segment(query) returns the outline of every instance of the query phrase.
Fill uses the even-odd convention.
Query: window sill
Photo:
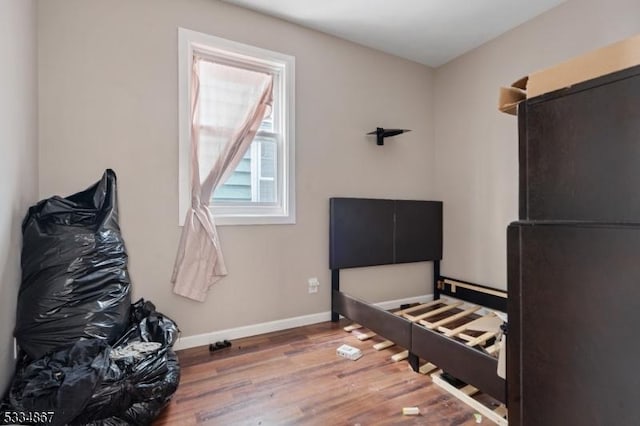
[[[295,216],[255,216],[247,215],[239,216],[241,215],[229,216],[214,216],[214,221],[217,226],[253,225],[286,225],[295,224],[296,222]]]

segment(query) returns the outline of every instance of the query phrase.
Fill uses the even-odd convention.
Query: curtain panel
[[[194,55],[192,66],[191,87],[191,152],[190,156],[191,182],[191,205],[187,212],[171,280],[174,293],[198,301],[205,301],[208,289],[227,273],[214,219],[208,207],[215,188],[233,172],[252,142],[264,117],[270,113],[273,101],[273,76],[268,74],[217,63]]]

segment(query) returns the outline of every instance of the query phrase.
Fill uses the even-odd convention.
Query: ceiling
[[[437,67],[560,4],[566,0],[347,0],[223,0],[231,3],[277,17],[382,51],[427,65]]]

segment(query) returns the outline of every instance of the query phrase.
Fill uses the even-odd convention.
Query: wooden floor
[[[233,341],[233,347],[209,353],[207,346],[178,352],[182,369],[180,385],[170,404],[153,425],[388,425],[476,425],[474,411],[433,384],[429,377],[413,372],[406,361],[394,362],[389,359],[392,354],[401,350],[395,347],[376,352],[372,347],[377,338],[361,342],[341,328],[348,323],[333,324],[329,322]],[[362,349],[364,356],[356,361],[347,360],[336,356],[336,350],[343,343]],[[419,406],[421,416],[401,416],[402,407]],[[493,424],[485,419],[481,424]]]

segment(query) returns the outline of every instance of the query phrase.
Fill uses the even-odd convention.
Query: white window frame
[[[221,58],[230,63],[240,64],[245,68],[271,72],[274,76],[274,96],[280,100],[274,115],[280,118],[279,128],[281,139],[278,145],[277,174],[279,178],[278,187],[278,203],[271,205],[232,203],[227,204],[215,203],[210,208],[217,225],[295,224],[295,210],[295,57],[182,28],[178,28],[178,44],[179,122],[179,225],[183,225],[191,200],[190,162],[191,126],[190,96],[192,59],[195,53],[204,57]]]

